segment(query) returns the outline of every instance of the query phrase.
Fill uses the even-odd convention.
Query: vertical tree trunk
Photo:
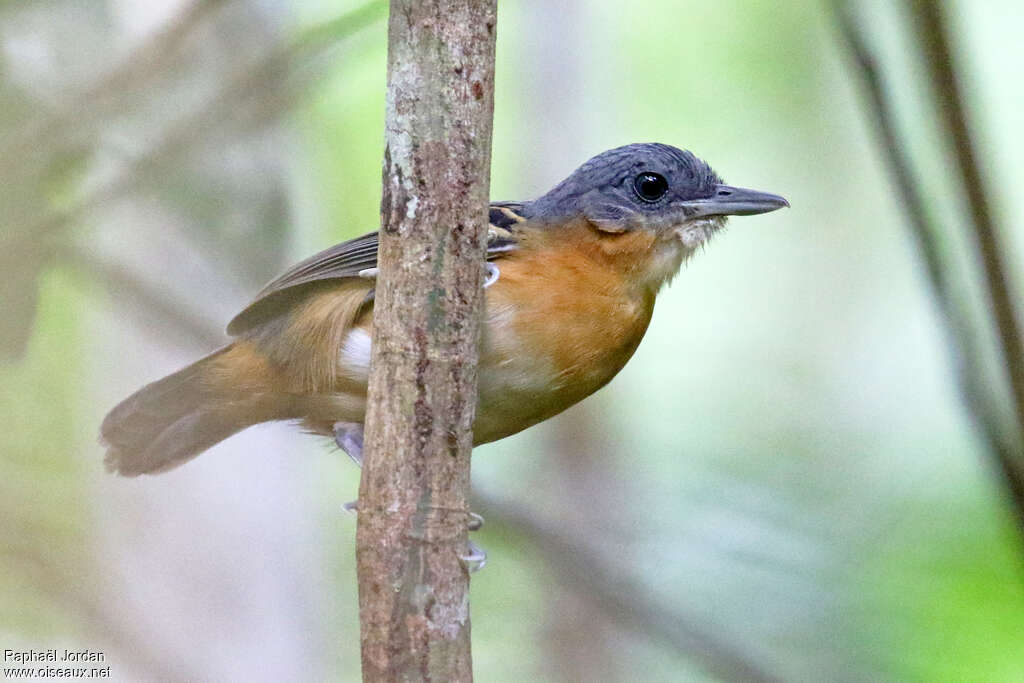
[[[471,681],[468,572],[460,557],[466,554],[470,450],[476,395],[477,357],[486,235],[493,101],[496,0],[391,0],[389,24],[388,87],[379,272],[376,291],[373,350],[368,399],[365,462],[360,489],[357,548],[364,681]]]

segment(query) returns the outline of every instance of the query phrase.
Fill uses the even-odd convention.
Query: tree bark
[[[368,396],[364,468],[360,487],[357,544],[363,681],[471,681],[469,575],[462,558],[467,551],[468,494],[484,273],[493,101],[496,0],[394,0],[390,1],[386,137],[378,279],[375,293],[374,336]]]

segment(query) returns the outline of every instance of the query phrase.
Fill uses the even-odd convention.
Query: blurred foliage
[[[479,681],[570,680],[580,660],[607,653],[604,680],[702,680],[701,652],[678,647],[664,629],[642,628],[647,602],[783,680],[1018,681],[1024,668],[1024,586],[1020,548],[995,479],[957,396],[943,335],[827,5],[816,2],[559,2],[547,5],[523,0],[500,3],[492,196],[500,200],[538,196],[591,154],[630,141],[663,141],[694,149],[734,184],[784,193],[792,210],[741,220],[690,263],[661,297],[647,339],[618,379],[569,415],[477,451],[473,475],[489,524],[478,534],[491,562],[473,581],[474,663]],[[112,480],[102,473],[97,423],[114,401],[211,347],[182,339],[183,318],[213,336],[264,280],[295,258],[376,227],[379,211],[386,31],[380,3],[213,1],[167,52],[109,99],[74,99],[186,12],[188,3],[38,1],[0,4],[0,149],[71,103],[80,109],[0,170],[3,255],[22,228],[61,218],[54,244],[83,258],[43,272],[40,307],[24,359],[0,367],[0,403],[10,426],[0,432],[1,640],[41,649],[65,642],[109,651],[115,669],[146,679],[359,680],[352,523],[338,510],[357,490],[358,474],[343,457],[282,429],[254,429],[173,473],[141,481]],[[1024,173],[1020,148],[1024,87],[1007,78],[1004,65],[1024,63],[1018,1],[954,2],[973,106],[1005,218],[1024,212],[1024,197],[1008,191]],[[920,105],[901,12],[874,0],[860,5],[893,76],[903,117],[920,123],[907,143],[928,173],[930,200],[953,226],[931,114]],[[528,528],[488,514],[489,499],[571,537],[563,553],[592,563],[592,573],[546,553]],[[637,599],[635,613],[614,613],[586,585],[598,573]],[[140,292],[156,290],[174,304],[166,313],[147,306]],[[97,265],[120,268],[115,288]],[[1011,256],[1024,263],[1019,236]]]
[[[19,364],[0,367],[0,411],[14,428],[3,430],[0,470],[0,535],[3,551],[0,560],[0,622],[10,629],[38,637],[66,628],[79,617],[62,600],[65,584],[88,575],[89,495],[83,481],[83,472],[89,463],[71,456],[81,447],[80,438],[85,431],[77,404],[83,382],[83,360],[80,342],[82,332],[75,313],[83,306],[82,283],[64,272],[51,272],[42,283],[41,305],[33,340]]]

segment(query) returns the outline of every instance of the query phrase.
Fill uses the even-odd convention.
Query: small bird
[[[486,293],[480,352],[474,444],[484,444],[514,434],[559,413],[606,385],[633,355],[651,320],[656,295],[695,251],[723,227],[727,216],[759,214],[790,206],[782,196],[725,185],[709,165],[691,153],[665,144],[643,143],[615,148],[593,157],[545,195],[532,201],[491,203],[489,210]],[[330,248],[294,266],[265,287],[227,326],[233,342],[183,369],[140,389],[109,412],[100,428],[107,469],[128,476],[158,473],[179,466],[222,440],[250,426],[267,421],[296,421],[309,432],[333,437],[338,446],[360,464],[371,348],[378,234],[370,233]]]

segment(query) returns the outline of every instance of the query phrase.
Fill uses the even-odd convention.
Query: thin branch
[[[166,68],[167,63],[178,53],[188,37],[218,8],[230,0],[196,0],[169,21],[106,73],[83,90],[67,99],[61,106],[32,119],[23,127],[12,132],[2,141],[0,159],[20,159],[31,150],[52,148],[62,129],[68,126],[80,128],[84,119],[88,120],[100,115],[121,94],[141,84]]]
[[[140,277],[122,264],[102,259],[94,254],[76,246],[58,246],[56,255],[60,261],[89,275],[105,287],[108,292],[128,293],[131,300],[139,309],[157,317],[186,340],[198,342],[207,348],[215,348],[225,343],[227,336],[212,323],[193,313],[168,297],[163,288],[156,286]]]
[[[700,625],[698,619],[686,616],[653,597],[648,590],[585,545],[578,536],[570,537],[557,525],[531,513],[522,507],[499,498],[482,495],[478,490],[474,496],[474,508],[488,511],[488,517],[521,533],[543,553],[547,564],[555,569],[560,576],[571,577],[572,589],[582,594],[610,618],[665,644],[691,661],[706,673],[722,680],[759,682],[782,681],[781,677],[766,669],[746,647],[727,642]]]
[[[932,220],[906,147],[902,144],[896,116],[881,73],[864,35],[853,15],[851,3],[837,0],[835,7],[839,27],[862,74],[870,104],[868,112],[877,131],[902,203],[911,234],[924,261],[926,275],[944,322],[953,357],[955,375],[967,408],[996,464],[1004,481],[1022,538],[1024,538],[1024,473],[1021,469],[1022,451],[1018,435],[1008,433],[999,413],[999,400],[984,380],[984,345],[974,329],[953,277],[953,269],[945,261],[940,244],[941,227]]]
[[[327,20],[304,29],[293,43],[294,49],[301,50],[308,52],[317,51],[337,42],[341,38],[349,35],[384,18],[387,14],[387,0],[372,0],[357,8],[332,19]]]
[[[172,123],[155,136],[156,142],[126,162],[113,177],[65,208],[45,215],[26,225],[10,226],[0,244],[0,248],[7,249],[22,239],[37,240],[50,235],[97,207],[122,197],[138,186],[151,172],[195,147],[226,113],[236,114],[240,103],[260,98],[278,103],[269,110],[273,112],[283,112],[296,93],[281,93],[278,89],[281,82],[288,77],[290,67],[366,27],[383,16],[384,0],[374,0],[344,15],[307,30],[286,46],[275,48],[231,79],[200,108]]]
[[[1021,291],[1013,286],[1009,267],[1005,264],[997,228],[992,215],[991,204],[982,176],[974,142],[969,126],[964,99],[949,39],[950,31],[941,3],[934,0],[913,0],[910,4],[916,19],[912,24],[916,26],[937,101],[936,108],[952,137],[952,145],[971,215],[971,221],[980,255],[989,297],[999,336],[1001,359],[1006,369],[1013,394],[1018,431],[1024,437],[1024,342],[1011,291]]]
[[[360,487],[356,545],[364,681],[472,681],[467,531],[470,467],[477,388],[478,343],[481,325],[494,92],[496,0],[391,0],[388,29],[388,80],[379,263],[373,318],[373,344],[367,393],[365,457]]]

